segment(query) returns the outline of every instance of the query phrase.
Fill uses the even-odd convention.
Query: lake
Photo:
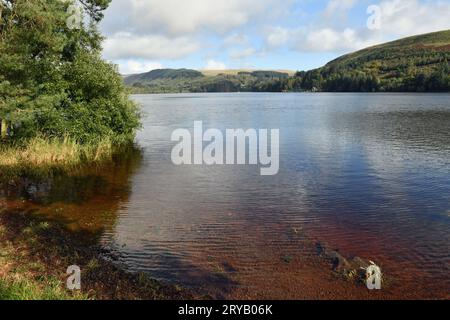
[[[376,262],[391,281],[385,290],[372,296],[412,298],[448,298],[450,284],[450,94],[263,94],[243,93],[239,94],[203,94],[137,95],[132,98],[142,105],[144,121],[136,140],[137,149],[110,165],[70,178],[57,178],[51,183],[28,191],[28,197],[43,214],[61,218],[71,229],[88,231],[111,253],[122,267],[134,272],[144,272],[157,279],[194,288],[218,298],[323,298],[372,297],[363,286],[351,286],[335,278],[326,264],[316,258],[315,242],[324,243],[348,257],[359,256]],[[203,121],[204,129],[280,129],[280,170],[276,176],[261,176],[258,166],[237,165],[219,166],[175,166],[171,160],[171,151],[176,143],[170,140],[172,132],[179,128],[193,129],[194,121]]]

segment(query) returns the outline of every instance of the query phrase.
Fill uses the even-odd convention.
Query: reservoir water
[[[371,295],[364,286],[347,290],[325,265],[316,259],[315,243],[324,243],[347,257],[359,256],[376,262],[390,280],[383,297],[449,298],[450,286],[450,94],[253,94],[206,94],[138,95],[133,97],[143,108],[143,126],[136,139],[137,150],[105,168],[97,168],[84,176],[57,179],[43,190],[29,190],[29,196],[43,214],[62,219],[74,230],[86,230],[95,235],[97,240],[116,256],[118,263],[132,272],[145,272],[154,278],[194,288],[218,298],[338,298]],[[280,129],[280,171],[276,176],[261,176],[258,166],[233,165],[225,166],[175,166],[170,159],[174,143],[170,140],[172,132],[180,127],[192,130],[194,121],[203,121],[204,128],[231,129]]]

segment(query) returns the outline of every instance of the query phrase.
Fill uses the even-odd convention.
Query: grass
[[[61,281],[55,278],[36,280],[29,279],[16,274],[15,277],[11,277],[0,279],[0,300],[87,300],[89,296],[79,293],[69,293],[64,289]]]
[[[0,180],[5,180],[19,176],[28,175],[39,175],[48,174],[54,171],[69,169],[85,163],[92,163],[110,158],[114,151],[114,143],[110,140],[106,139],[90,144],[83,145],[70,138],[51,138],[37,137],[24,144],[18,144],[0,143]]]
[[[31,223],[21,231],[19,237],[16,236],[12,242],[7,235],[11,232],[4,226],[0,224],[0,237],[2,244],[0,251],[0,300],[84,300],[89,299],[87,295],[77,291],[70,292],[64,289],[63,281],[52,275],[42,276],[46,269],[45,265],[37,259],[29,260],[23,258],[27,255],[28,250],[21,251],[28,246],[34,244],[37,240],[36,235],[50,227],[47,223]],[[17,241],[20,237],[20,250],[17,246]]]

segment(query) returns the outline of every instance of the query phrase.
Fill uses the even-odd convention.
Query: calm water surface
[[[100,242],[113,251],[125,267],[135,272],[145,272],[158,279],[204,289],[221,297],[232,296],[234,288],[246,288],[254,292],[263,291],[261,284],[276,279],[293,279],[299,267],[285,268],[289,260],[314,255],[313,244],[317,241],[325,243],[349,257],[358,256],[376,261],[395,282],[397,290],[421,290],[430,296],[445,297],[450,291],[450,95],[400,94],[181,94],[177,95],[140,95],[133,98],[143,106],[144,124],[136,140],[141,150],[105,173],[99,172],[88,177],[54,185],[44,204],[52,210],[64,203],[65,211],[72,213],[70,224],[98,229]],[[280,128],[280,173],[275,176],[260,176],[258,166],[174,166],[169,158],[174,143],[170,141],[171,132],[179,128],[193,129],[194,120],[202,120],[206,128]],[[67,201],[67,194],[73,195],[73,201]]]

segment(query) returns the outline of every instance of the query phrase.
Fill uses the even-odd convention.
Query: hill
[[[288,71],[227,70],[219,71],[200,71],[184,69],[174,70],[170,69],[156,70],[143,74],[126,77],[125,82],[136,93],[212,92],[249,92],[314,91],[343,92],[450,92],[450,30],[410,37],[364,49],[353,53],[347,54],[330,62],[323,67],[309,71],[301,71],[294,74]]]
[[[132,85],[138,83],[144,84],[149,83],[156,80],[165,80],[188,79],[193,79],[203,77],[202,73],[195,70],[185,69],[160,69],[156,70],[153,70],[149,72],[140,74],[130,75],[125,77],[124,81],[126,85]]]
[[[125,84],[130,87],[134,93],[167,93],[190,92],[229,92],[252,91],[279,91],[280,80],[289,78],[290,74],[286,72],[274,71],[229,70],[217,71],[211,71],[203,73],[199,71],[186,69],[161,69],[151,71],[147,73],[126,76],[124,79]]]
[[[203,75],[208,76],[229,75],[237,76],[241,73],[249,73],[258,72],[258,70],[252,69],[236,69],[216,70],[207,70],[201,69],[203,70],[199,70]],[[291,76],[295,75],[296,71],[288,70],[272,70],[272,72],[275,72],[288,75]]]
[[[304,90],[335,91],[450,91],[450,68],[449,64],[450,58],[450,30],[410,37],[365,49],[339,57],[321,68],[307,72],[300,72],[296,74],[297,82],[296,86]]]

